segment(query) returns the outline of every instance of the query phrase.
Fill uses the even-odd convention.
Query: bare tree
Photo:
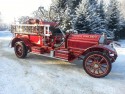
[[[48,11],[43,8],[45,7],[40,6],[40,8],[39,6],[37,10],[33,12],[33,17],[37,19],[40,19],[44,21],[49,21],[49,12]]]
[[[26,23],[26,21],[27,21],[31,18],[28,16],[21,16],[18,20],[19,23],[22,24]]]

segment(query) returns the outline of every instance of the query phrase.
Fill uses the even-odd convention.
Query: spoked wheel
[[[98,78],[104,77],[108,75],[110,73],[112,65],[111,67],[111,64],[110,59],[105,55],[103,53],[99,52],[92,52],[88,54],[87,54],[84,59],[83,66],[87,74],[88,74],[93,77]]]
[[[16,56],[19,58],[25,58],[27,55],[27,49],[24,43],[20,42],[19,42],[15,43],[15,44],[14,48]]]

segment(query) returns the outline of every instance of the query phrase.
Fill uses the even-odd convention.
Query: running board
[[[69,61],[64,59],[63,59],[52,56],[51,55],[46,53],[44,54],[40,54],[32,52],[29,53],[37,55],[47,57],[60,60],[67,62]]]

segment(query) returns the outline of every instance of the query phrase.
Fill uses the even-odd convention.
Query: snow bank
[[[99,79],[88,76],[85,72],[82,67],[82,62],[78,61],[76,61],[72,64],[58,60],[53,59],[39,56],[30,54],[28,56],[26,59],[18,59],[15,55],[13,49],[8,47],[10,40],[6,40],[6,36],[4,39],[4,35],[11,32],[6,31],[8,32],[3,32],[6,34],[4,34],[0,33],[0,34],[3,40],[0,40],[0,90],[0,94],[125,94],[125,50],[124,46],[125,44],[125,40],[121,40],[119,43],[123,46],[121,47],[115,47],[118,53],[118,57],[115,63],[112,64],[112,70],[110,74],[104,78]],[[11,38],[11,33],[10,35]]]
[[[10,31],[0,31],[0,40],[11,40],[13,35],[12,34]]]
[[[121,47],[125,48],[125,40],[120,40],[119,42],[121,45]]]

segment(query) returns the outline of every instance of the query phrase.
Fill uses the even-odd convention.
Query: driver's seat
[[[51,28],[49,28],[52,34],[50,37],[50,38],[52,42],[51,43],[52,45],[50,46],[54,46],[52,47],[56,48],[61,46],[63,41],[62,42],[62,37],[63,37],[62,33],[60,29],[52,26],[49,27]]]

